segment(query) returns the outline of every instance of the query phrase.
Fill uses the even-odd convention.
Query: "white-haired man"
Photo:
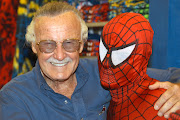
[[[102,120],[106,120],[106,113],[111,97],[108,91],[103,89],[100,84],[98,68],[96,60],[84,60],[86,59],[79,60],[79,53],[81,53],[83,49],[83,45],[87,38],[88,31],[87,27],[80,14],[75,8],[63,2],[52,2],[45,5],[38,10],[27,30],[26,40],[31,43],[32,49],[38,58],[36,65],[33,70],[23,75],[21,75],[15,78],[2,88],[0,92],[0,120],[76,120],[96,120],[94,119]],[[172,99],[171,101],[173,105],[177,105],[178,101],[180,101],[180,97],[173,93],[170,88],[170,92],[166,93],[167,99],[174,97],[176,97],[176,103]],[[159,103],[165,103],[166,101],[159,100]],[[165,112],[170,109],[163,108]]]

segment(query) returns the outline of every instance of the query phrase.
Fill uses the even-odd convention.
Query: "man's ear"
[[[84,41],[82,41],[82,44],[81,42],[79,52],[80,54],[83,50],[84,46]]]
[[[31,44],[32,50],[36,55],[37,53],[37,48],[35,42],[32,42]]]

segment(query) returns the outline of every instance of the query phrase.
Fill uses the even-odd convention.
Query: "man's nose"
[[[54,51],[54,55],[53,55],[55,59],[59,60],[63,60],[66,56],[66,52],[61,44],[57,44],[57,46],[55,50]]]

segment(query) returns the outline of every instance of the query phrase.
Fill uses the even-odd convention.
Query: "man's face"
[[[57,48],[51,53],[44,53],[39,50],[39,46],[36,44],[37,43],[43,40],[53,40],[57,42],[61,42],[67,39],[71,39],[75,38],[81,40],[81,27],[80,22],[77,17],[73,12],[67,12],[60,15],[58,15],[54,17],[50,17],[44,16],[40,17],[35,20],[35,28],[36,43],[34,43],[33,45],[32,43],[32,48],[33,52],[37,54],[41,70],[45,75],[46,77],[51,79],[52,80],[64,81],[72,77],[78,65],[79,61],[79,53],[82,52],[83,46],[83,42],[80,46],[80,49],[74,52],[68,52],[62,47],[62,43],[57,44]]]

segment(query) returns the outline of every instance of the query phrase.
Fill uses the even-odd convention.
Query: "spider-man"
[[[152,42],[154,33],[149,22],[140,14],[134,13],[124,13],[119,15],[112,19],[104,26],[102,34],[102,38],[100,41],[99,50],[100,48],[99,55],[99,67],[101,83],[104,88],[109,89],[112,97],[109,108],[107,118],[110,120],[131,120],[135,119],[142,120],[142,119],[155,120],[166,119],[163,117],[159,117],[157,114],[158,111],[154,110],[154,105],[157,100],[161,95],[161,94],[165,92],[165,89],[149,90],[148,86],[156,82],[157,80],[149,77],[146,73],[147,65],[148,65],[148,61],[152,52]]]

